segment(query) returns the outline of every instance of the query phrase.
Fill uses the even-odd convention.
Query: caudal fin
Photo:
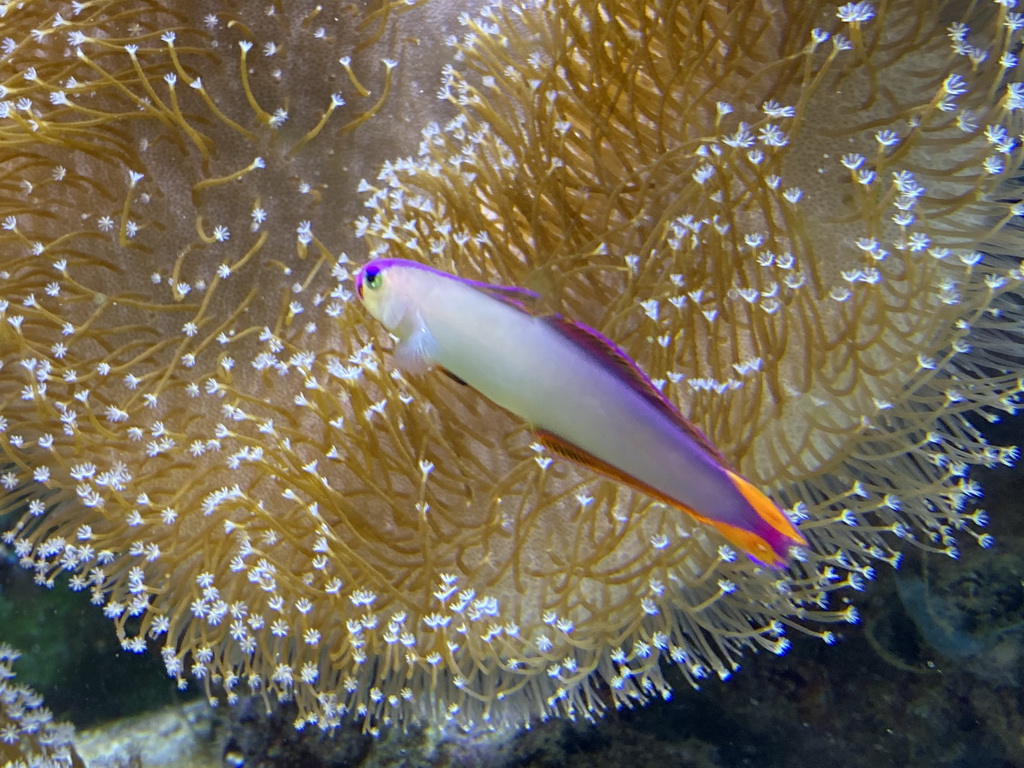
[[[790,546],[807,546],[807,541],[777,506],[763,492],[735,473],[727,470],[728,477],[756,514],[760,523],[748,529],[705,518],[700,518],[713,526],[732,544],[756,560],[770,567],[780,568],[786,566]]]

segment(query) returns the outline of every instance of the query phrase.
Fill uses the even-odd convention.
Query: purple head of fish
[[[424,264],[403,259],[387,258],[373,260],[365,264],[358,269],[355,276],[355,284],[358,297],[363,299],[363,286],[367,280],[373,280],[376,276],[392,267],[399,266],[405,268],[412,268],[430,272],[448,279],[460,280],[459,278]]]

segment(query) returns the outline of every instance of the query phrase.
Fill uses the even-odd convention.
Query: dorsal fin
[[[649,378],[623,350],[596,330],[557,315],[551,315],[540,318],[559,332],[606,364],[606,368],[684,431],[724,468],[731,468],[730,463],[701,431],[680,413],[674,404],[653,384]]]
[[[461,282],[491,297],[515,308],[532,315],[537,314],[538,305],[541,300],[540,294],[525,288],[492,284],[460,278]]]
[[[679,412],[675,405],[656,388],[649,378],[623,350],[596,330],[582,324],[569,320],[561,315],[542,313],[539,308],[543,298],[535,292],[525,288],[497,285],[459,278],[464,283],[522,312],[537,317],[557,331],[588,351],[596,358],[606,363],[606,368],[658,410],[692,438],[724,468],[731,469],[731,464],[702,432]]]

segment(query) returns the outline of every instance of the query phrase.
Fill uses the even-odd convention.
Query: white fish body
[[[371,313],[400,339],[395,353],[401,368],[418,373],[437,365],[502,407],[527,421],[553,451],[655,496],[718,528],[727,538],[756,559],[776,566],[783,562],[789,546],[806,544],[803,538],[768,498],[730,470],[714,448],[653,387],[631,360],[595,332],[556,317],[534,316],[515,300],[527,292],[471,282],[410,261],[378,260],[364,266],[357,277],[357,291]]]

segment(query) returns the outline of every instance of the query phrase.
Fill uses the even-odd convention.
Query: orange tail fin
[[[771,499],[755,486],[732,471],[727,471],[729,478],[751,506],[758,516],[770,528],[760,534],[726,525],[717,527],[734,529],[728,532],[721,530],[728,539],[773,567],[780,567],[785,565],[789,548],[793,546],[807,546],[806,539]]]

